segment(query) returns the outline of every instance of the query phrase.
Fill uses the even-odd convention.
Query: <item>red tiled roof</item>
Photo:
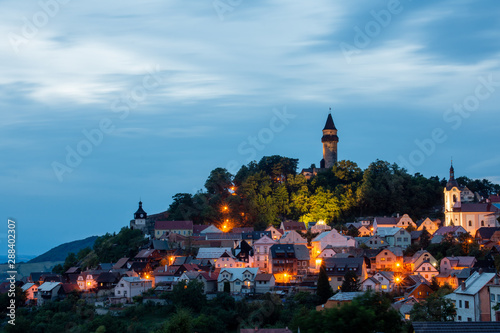
[[[493,205],[486,203],[462,203],[460,208],[461,212],[498,212],[499,210],[498,208]]]
[[[193,225],[193,232],[194,234],[198,234],[202,231],[209,227],[209,225]]]
[[[262,274],[257,274],[255,278],[255,281],[270,281],[273,276],[273,274],[261,273]]]
[[[193,230],[193,222],[191,221],[156,221],[155,224],[155,230]]]

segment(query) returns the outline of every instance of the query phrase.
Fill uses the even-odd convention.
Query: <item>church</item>
[[[326,122],[321,140],[323,147],[323,158],[320,162],[320,168],[316,168],[314,165],[310,167],[312,168],[303,169],[301,173],[308,179],[318,174],[318,172],[325,171],[332,168],[337,162],[338,158],[338,145],[339,139],[337,133],[337,129],[335,126],[331,113],[329,113]]]
[[[444,189],[444,202],[445,226],[461,226],[473,236],[475,236],[477,230],[482,227],[498,227],[499,225],[497,218],[500,216],[500,206],[491,202],[489,198],[485,202],[477,203],[474,202],[474,194],[466,187],[459,185],[454,176],[454,168],[451,164],[449,181]]]

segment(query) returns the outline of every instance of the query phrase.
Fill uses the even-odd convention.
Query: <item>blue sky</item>
[[[129,223],[140,197],[148,214],[166,210],[174,193],[199,191],[210,171],[219,166],[233,169],[265,155],[277,154],[300,159],[300,169],[320,162],[322,151],[320,139],[329,106],[340,134],[339,159],[351,159],[364,168],[376,158],[398,163],[413,172],[446,177],[452,155],[457,174],[500,182],[498,146],[500,123],[500,5],[493,1],[354,1],[251,1],[247,0],[167,1],[90,1],[47,0],[27,2],[0,0],[0,108],[2,116],[0,138],[0,217],[17,219],[17,250],[23,254],[38,254],[60,243],[117,230]],[[6,223],[0,241],[5,245]]]

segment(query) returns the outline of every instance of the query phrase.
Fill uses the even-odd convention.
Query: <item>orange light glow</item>
[[[399,283],[400,282],[400,278],[398,277],[395,278],[396,283]]]
[[[228,210],[228,206],[223,206],[223,210],[226,211]]]
[[[396,263],[396,267],[400,267],[400,263],[398,263],[400,262]]]
[[[90,280],[88,283],[87,281],[87,286],[90,286],[91,284]]]
[[[322,264],[322,259],[316,259],[316,265],[319,266]]]

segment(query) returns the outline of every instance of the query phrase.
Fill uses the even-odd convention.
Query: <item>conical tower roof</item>
[[[337,130],[334,123],[333,119],[330,112],[327,118],[327,120],[325,126],[323,130]]]

